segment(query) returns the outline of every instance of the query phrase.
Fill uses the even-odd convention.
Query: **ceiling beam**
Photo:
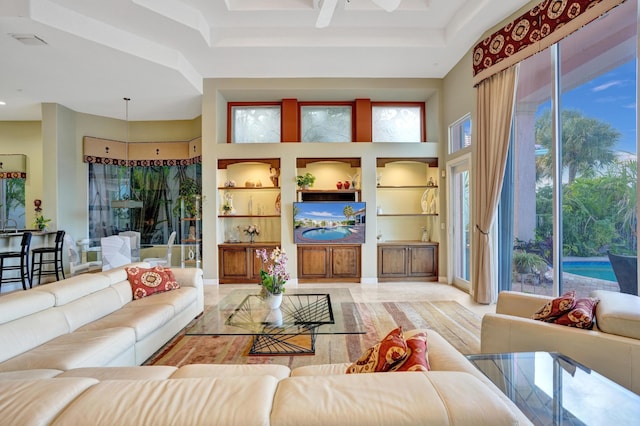
[[[316,28],[324,28],[328,26],[333,16],[338,0],[320,0],[320,9],[316,23]]]

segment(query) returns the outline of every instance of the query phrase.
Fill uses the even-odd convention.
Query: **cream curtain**
[[[473,216],[475,247],[472,260],[472,291],[474,300],[479,303],[490,304],[496,299],[493,293],[495,270],[493,266],[493,249],[491,245],[490,232],[494,222],[503,181],[512,119],[517,71],[517,66],[513,66],[482,81],[477,88],[476,153],[474,160],[475,207]]]

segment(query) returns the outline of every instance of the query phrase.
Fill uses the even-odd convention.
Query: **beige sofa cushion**
[[[105,329],[119,327],[129,327],[135,330],[136,337],[136,341],[140,341],[174,318],[174,309],[172,305],[159,304],[144,306],[134,306],[128,303],[128,305],[112,313],[105,317],[90,323],[79,329],[80,331]]]
[[[215,377],[219,378],[224,377],[256,376],[269,375],[279,379],[289,377],[291,370],[286,366],[275,364],[235,364],[231,365],[227,364],[190,364],[181,367],[170,377],[173,379],[184,378],[211,377]]]
[[[128,367],[94,367],[80,368],[69,370],[58,375],[57,378],[79,377],[92,378],[102,381],[109,380],[135,380],[158,379],[167,379],[177,371],[177,367],[169,366],[136,366]]]
[[[5,362],[0,365],[1,371],[36,369],[51,369],[68,370],[74,368],[109,365],[112,360],[116,359],[123,353],[131,349],[135,343],[135,335],[133,329],[124,327],[103,330],[87,331],[79,331],[62,335],[31,350],[23,353]]]
[[[73,276],[66,279],[48,284],[44,286],[39,286],[32,291],[51,293],[55,297],[55,301],[56,306],[64,305],[72,301],[106,288],[110,285],[109,280],[101,274],[80,274],[82,275]]]
[[[115,290],[109,287],[103,289],[87,295],[81,298],[69,302],[56,308],[64,313],[66,319],[69,324],[70,330],[74,331],[85,325],[118,311],[122,306],[119,296]]]
[[[22,291],[20,292],[15,292],[4,295],[0,298],[0,325],[41,311],[54,306],[55,301],[53,294],[33,291]]]
[[[241,378],[220,378],[165,380],[124,381],[119,380],[102,382],[92,387],[81,395],[54,421],[52,425],[136,425],[218,425],[222,426],[235,425],[268,425],[274,395],[278,381],[272,376],[256,376]]]
[[[592,296],[601,299],[596,308],[596,324],[599,330],[603,332],[636,339],[640,339],[640,297],[622,293],[600,290],[592,291]]]
[[[0,381],[0,410],[1,416],[0,423],[16,425],[47,425],[54,421],[58,414],[79,395],[97,382],[95,379],[79,378],[58,379],[54,378],[42,380],[14,380]]]
[[[63,371],[55,369],[32,369],[30,370],[20,370],[14,371],[0,372],[0,380],[24,380],[45,379],[55,377],[59,375]]]
[[[39,346],[53,339],[70,332],[69,326],[62,312],[53,308],[50,308],[43,311],[32,314],[20,319],[2,324],[0,324],[0,340],[2,346],[0,348],[0,362],[10,359]],[[5,371],[4,365],[0,363],[0,371]]]
[[[513,425],[517,423],[517,414],[476,378],[465,372],[392,372],[367,374],[320,376],[301,376],[284,379],[278,384],[271,416],[271,424],[275,426],[294,426],[367,425],[390,425],[447,424],[459,426],[466,425]]]

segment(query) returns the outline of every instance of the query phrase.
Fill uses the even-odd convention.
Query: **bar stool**
[[[15,282],[22,282],[23,289],[27,291],[27,282],[30,288],[32,287],[29,271],[29,253],[32,234],[29,232],[24,232],[22,236],[21,245],[21,251],[16,251],[0,252],[0,287],[2,283]],[[19,271],[19,277],[5,277],[5,271]],[[5,260],[20,258],[20,264],[5,265]]]
[[[62,278],[65,278],[62,260],[62,255],[65,232],[66,231],[60,230],[56,232],[55,245],[51,247],[43,247],[32,249],[32,257],[31,276],[33,281],[37,271],[38,279],[37,283],[39,286],[42,275],[51,275],[55,274],[56,278],[56,282],[60,280],[60,274],[62,274]],[[44,268],[45,265],[53,265],[53,268]],[[53,255],[53,258],[46,256],[44,255]]]

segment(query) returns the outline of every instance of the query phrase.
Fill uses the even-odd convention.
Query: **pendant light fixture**
[[[125,163],[126,171],[129,176],[128,182],[129,192],[129,198],[112,200],[111,205],[112,208],[121,208],[125,209],[132,208],[142,208],[144,204],[140,201],[130,198],[133,194],[133,190],[131,182],[131,172],[128,157],[129,129],[129,102],[131,99],[127,97],[124,97],[125,105],[126,134],[125,145]],[[118,195],[121,196],[120,192],[119,190]],[[120,190],[120,184],[119,187]]]

